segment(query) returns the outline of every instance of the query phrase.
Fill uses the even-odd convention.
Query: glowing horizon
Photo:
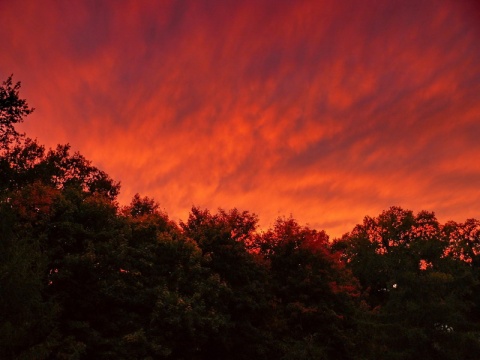
[[[272,225],[276,217],[292,215],[298,222],[327,232],[333,238],[349,231],[367,215],[374,216],[394,204],[414,211],[433,210],[441,222],[479,217],[480,191],[480,14],[478,5],[465,1],[374,1],[340,5],[335,1],[166,1],[159,4],[147,1],[112,1],[63,3],[20,0],[0,3],[0,33],[5,34],[0,57],[0,81],[11,74],[22,83],[22,95],[36,110],[21,127],[28,135],[51,147],[66,142],[123,185],[119,201],[127,205],[135,193],[155,198],[173,220],[186,219],[192,204],[210,209],[235,207],[258,214],[262,228]]]

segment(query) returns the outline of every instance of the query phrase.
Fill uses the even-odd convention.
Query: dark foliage
[[[257,232],[257,216],[248,212],[220,210],[216,213],[193,207],[187,222],[176,224],[161,211],[154,199],[135,195],[130,205],[120,208],[115,202],[120,186],[78,153],[71,154],[67,144],[50,151],[16,131],[14,126],[33,110],[19,96],[20,83],[14,85],[10,76],[0,90],[0,359],[385,359],[476,359],[480,350],[480,290],[479,275],[480,253],[480,222],[471,218],[464,223],[439,224],[433,213],[423,211],[417,214],[394,206],[375,218],[367,217],[349,233],[331,243],[324,232],[301,226],[293,219],[279,219],[271,230]]]

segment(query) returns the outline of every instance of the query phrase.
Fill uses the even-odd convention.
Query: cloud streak
[[[126,204],[136,191],[156,198],[172,217],[185,219],[192,204],[213,208],[234,206],[258,213],[263,226],[269,226],[278,215],[289,215],[338,237],[368,214],[374,215],[390,205],[400,205],[415,210],[434,209],[442,220],[477,217],[480,194],[480,104],[480,61],[478,9],[472,2],[393,1],[338,5],[335,1],[168,1],[158,5],[151,2],[113,1],[68,3],[20,1],[0,4],[0,32],[8,34],[0,64],[0,72],[4,78],[12,72],[23,82],[24,94],[38,110],[24,126],[28,134],[51,146],[66,141],[123,184],[120,200]]]

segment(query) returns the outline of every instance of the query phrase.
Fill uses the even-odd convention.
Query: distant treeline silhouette
[[[474,219],[440,224],[432,211],[415,213],[394,206],[375,217],[368,217],[343,237],[330,241],[326,233],[302,226],[292,218],[279,218],[270,230],[257,232],[257,216],[247,211],[193,208],[186,222],[174,223],[153,199],[136,195],[128,206],[120,206],[116,200],[120,185],[78,153],[71,154],[68,144],[49,150],[16,130],[15,126],[33,111],[19,95],[20,85],[9,77],[0,88],[0,358],[5,359],[419,359],[479,359],[480,348],[480,222]]]

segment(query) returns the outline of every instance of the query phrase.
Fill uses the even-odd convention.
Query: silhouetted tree
[[[23,121],[24,117],[32,113],[34,109],[29,107],[25,99],[21,99],[19,96],[19,90],[21,86],[20,82],[13,84],[13,74],[4,81],[0,87],[0,150],[4,149],[17,140],[21,136],[16,130],[15,125]]]
[[[316,358],[335,359],[347,359],[352,357],[354,326],[353,320],[355,299],[357,295],[356,282],[339,260],[339,255],[331,251],[326,232],[313,230],[299,225],[294,219],[278,219],[273,229],[262,235],[259,240],[259,249],[269,263],[270,273],[275,301],[276,319],[270,330],[281,340],[279,344],[283,352],[282,359],[312,359]]]
[[[248,244],[252,244],[257,222],[256,215],[234,209],[228,212],[220,209],[217,214],[212,214],[207,210],[203,210],[193,207],[187,222],[181,224],[184,234],[195,241],[198,245],[202,252],[202,265],[218,275],[229,291],[224,293],[219,309],[230,320],[223,332],[211,338],[203,358],[259,359],[275,358],[275,351],[272,338],[267,330],[267,326],[271,318],[271,312],[269,306],[270,294],[267,288],[267,272],[263,264],[259,263],[255,255],[248,251]]]
[[[362,225],[358,225],[334,245],[338,248],[343,248],[343,255],[347,265],[358,278],[362,286],[365,301],[371,307],[360,322],[360,333],[369,349],[366,357],[393,359],[426,358],[431,359],[461,359],[474,358],[479,348],[477,325],[469,319],[471,304],[468,299],[478,280],[467,262],[449,255],[450,236],[445,236],[442,228],[433,214],[423,211],[415,215],[410,211],[396,207],[392,207],[375,218],[366,217]]]
[[[16,130],[15,126],[33,111],[19,95],[20,86],[9,77],[0,88],[0,359],[285,359],[477,359],[480,348],[480,222],[474,219],[441,225],[432,212],[422,211],[417,214],[394,206],[375,217],[367,217],[349,233],[331,243],[326,233],[301,226],[293,219],[278,219],[273,228],[261,233],[257,232],[257,216],[246,211],[220,210],[216,213],[193,207],[187,222],[173,223],[154,199],[136,194],[129,205],[120,208],[116,200],[120,185],[78,153],[70,154],[70,145],[61,145],[49,150]]]

